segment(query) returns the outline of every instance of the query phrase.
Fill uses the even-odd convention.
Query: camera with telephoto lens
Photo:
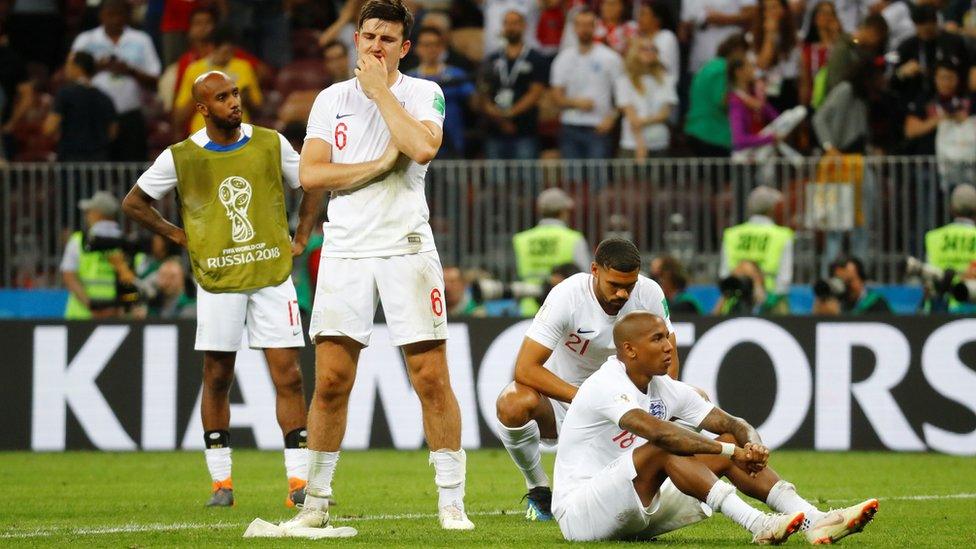
[[[837,277],[831,277],[824,279],[820,279],[815,282],[812,287],[815,297],[821,299],[827,299],[831,298],[840,299],[844,297],[847,289],[844,281]]]
[[[753,282],[751,278],[744,276],[736,276],[732,275],[719,280],[719,290],[726,299],[735,298],[752,306],[754,298],[754,291]]]
[[[956,280],[956,272],[952,269],[942,269],[938,267],[921,261],[913,256],[905,259],[905,276],[921,278],[923,283],[929,294],[935,297],[943,297],[950,294],[957,301],[965,303],[976,303],[976,280]]]
[[[150,241],[143,239],[89,235],[85,240],[85,251],[92,252],[119,250],[123,255],[125,263],[134,271],[135,270],[134,259],[139,253],[148,253],[150,249]],[[91,299],[90,309],[94,311],[118,307],[122,307],[127,311],[147,298],[136,284],[127,284],[116,278],[116,298],[107,300],[99,299]]]
[[[550,284],[519,281],[508,283],[489,278],[480,278],[473,283],[471,289],[471,298],[477,304],[481,304],[487,301],[502,299],[511,299],[534,298],[541,304],[552,288]]]

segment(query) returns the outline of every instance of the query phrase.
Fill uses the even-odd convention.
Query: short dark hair
[[[216,23],[219,19],[219,15],[217,11],[213,6],[205,5],[198,5],[190,11],[188,20],[190,20],[194,17],[199,14],[206,14]]]
[[[403,28],[403,40],[408,39],[412,30],[414,19],[412,14],[404,5],[401,0],[368,0],[363,6],[360,13],[358,21],[357,30],[362,28],[364,22],[369,19],[378,19],[383,21],[401,23]]]
[[[672,283],[679,291],[685,290],[688,283],[688,275],[682,263],[676,258],[670,255],[663,255],[657,258],[660,262],[660,267],[661,275],[668,274]]]
[[[881,47],[883,48],[885,44],[887,44],[889,32],[889,27],[886,20],[879,14],[875,13],[867,16],[861,24],[864,28],[872,30],[878,33],[881,37]]]
[[[604,240],[598,245],[594,258],[594,262],[601,267],[622,272],[631,272],[639,269],[641,265],[641,256],[639,251],[635,245],[630,241],[626,239],[617,237],[612,237]]]
[[[441,30],[435,27],[429,26],[424,26],[419,29],[417,36],[417,41],[419,42],[421,37],[425,34],[431,34],[436,36],[442,43],[444,40],[444,35]]]
[[[96,64],[93,56],[89,52],[77,50],[72,53],[72,63],[76,66],[89,78],[95,74],[96,70]]]
[[[731,56],[738,50],[744,53],[749,50],[749,44],[745,37],[742,33],[735,33],[724,40],[719,46],[717,50],[717,57],[727,59]]]
[[[322,51],[323,55],[329,50],[335,47],[340,47],[345,55],[348,55],[348,47],[342,42],[337,40],[333,40],[328,42],[322,47]]]
[[[574,263],[567,263],[555,266],[551,271],[551,274],[560,276],[565,279],[570,277],[581,272],[578,266]]]
[[[232,27],[224,25],[214,30],[211,37],[214,46],[218,47],[226,44],[237,45],[238,41],[238,37],[237,34]]]
[[[127,14],[131,13],[129,3],[125,0],[103,0],[99,6],[99,11],[107,10],[114,11],[122,11]]]

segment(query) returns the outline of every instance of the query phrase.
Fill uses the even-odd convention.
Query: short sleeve
[[[707,401],[696,391],[690,386],[682,382],[666,378],[661,378],[665,380],[675,393],[676,401],[676,408],[670,413],[674,417],[698,427],[704,419],[716,406],[712,403]]]
[[[278,133],[280,143],[281,155],[281,168],[284,179],[290,188],[297,189],[301,187],[299,176],[299,170],[300,156],[294,149],[291,144],[282,134]]]
[[[177,186],[177,176],[173,156],[170,149],[165,149],[157,158],[150,168],[139,177],[136,184],[142,190],[148,195],[154,199],[160,199]]]
[[[331,145],[333,144],[333,120],[335,113],[336,101],[333,99],[335,94],[331,92],[331,87],[319,93],[314,102],[309,117],[307,127],[305,140],[313,138],[318,138],[323,140]]]
[[[440,127],[442,127],[444,122],[446,106],[444,93],[438,84],[430,81],[423,81],[419,87],[420,90],[414,99],[415,103],[411,111],[417,113],[416,118],[421,121],[432,121]]]
[[[618,77],[614,82],[614,101],[617,107],[623,107],[634,106],[634,95],[632,92],[632,86],[626,76]]]
[[[161,62],[157,54],[151,38],[148,34],[143,32],[139,34],[142,42],[143,56],[143,66],[137,68],[145,74],[155,77],[159,77],[162,70]]]
[[[571,323],[572,301],[566,294],[565,288],[569,286],[568,284],[561,284],[554,287],[545,300],[526,333],[527,337],[552,350],[556,349],[569,329]]]
[[[63,272],[77,272],[79,268],[81,251],[79,243],[76,239],[71,238],[66,245],[60,266],[60,270]]]
[[[643,410],[640,402],[637,388],[629,380],[625,379],[618,383],[615,375],[610,379],[604,379],[605,372],[600,372],[601,377],[594,381],[598,382],[585,385],[589,394],[584,397],[590,401],[590,409],[599,417],[604,418],[619,426],[620,420],[624,415],[633,410]],[[579,394],[574,401],[579,398]]]
[[[84,51],[88,44],[89,32],[82,32],[76,36],[72,44],[70,51]]]
[[[565,87],[568,82],[568,76],[564,67],[568,64],[566,50],[557,55],[553,62],[550,77],[550,84],[554,87]]]

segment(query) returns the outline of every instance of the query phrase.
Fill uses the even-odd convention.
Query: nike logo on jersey
[[[341,119],[347,117],[352,116],[356,113],[350,113],[341,115],[337,113],[336,118],[337,119]]]
[[[293,330],[292,335],[295,336],[299,335],[301,332],[301,330],[299,329],[297,330]]]
[[[594,330],[585,330],[581,328],[576,331],[577,334],[581,335],[593,333],[596,331]]]

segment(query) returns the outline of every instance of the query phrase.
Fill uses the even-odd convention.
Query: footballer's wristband
[[[720,455],[730,458],[733,456],[735,448],[736,448],[735,444],[725,442],[721,442],[722,449]]]

